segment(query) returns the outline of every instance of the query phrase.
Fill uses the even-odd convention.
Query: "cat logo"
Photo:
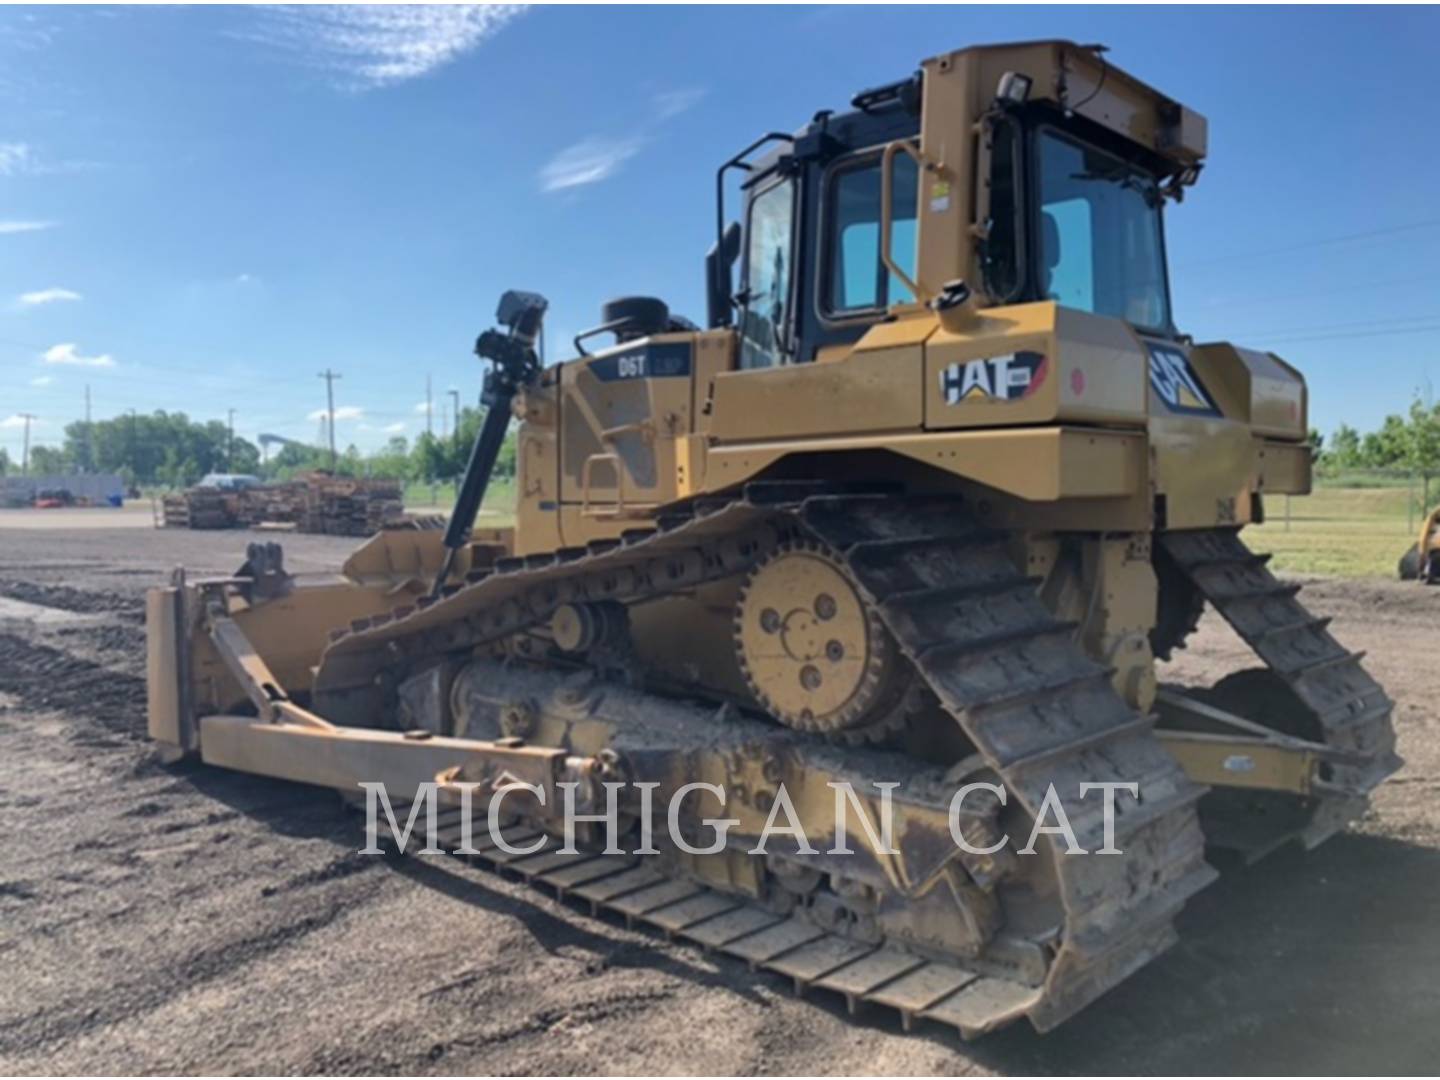
[[[1173,347],[1149,344],[1149,368],[1151,385],[1156,394],[1170,411],[1187,415],[1220,417],[1220,411],[1183,353]]]
[[[1014,401],[1027,397],[1040,387],[1048,367],[1045,355],[1031,351],[1019,351],[1011,354],[950,364],[940,372],[940,386],[946,405],[953,405],[965,403]]]

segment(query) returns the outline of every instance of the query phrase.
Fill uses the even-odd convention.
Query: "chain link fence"
[[[1433,500],[1440,499],[1440,474],[1402,468],[1339,468],[1321,465],[1316,467],[1312,493],[1305,496],[1276,495],[1265,498],[1266,523],[1253,529],[1253,547],[1274,552],[1277,567],[1295,572],[1347,576],[1394,576],[1401,556],[1410,547]]]

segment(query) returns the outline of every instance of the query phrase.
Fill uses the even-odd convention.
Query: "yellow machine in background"
[[[1417,540],[1399,561],[1399,575],[1402,580],[1417,580],[1428,585],[1440,580],[1440,504],[1427,514],[1422,522]]]
[[[1202,856],[1206,842],[1258,854],[1293,837],[1313,846],[1362,812],[1369,792],[1398,766],[1387,695],[1238,537],[1269,495],[1310,490],[1305,381],[1279,357],[1225,343],[1197,344],[1177,329],[1170,309],[1161,209],[1197,180],[1207,145],[1204,118],[1112,66],[1101,50],[1049,40],[948,52],[793,134],[769,134],[721,166],[705,329],[640,296],[612,302],[567,362],[542,369],[535,350],[547,303],[537,294],[508,292],[476,351],[490,362],[486,419],[449,529],[381,533],[332,578],[290,576],[276,546],[258,546],[232,579],[176,582],[149,595],[150,733],[169,748],[216,765],[345,789],[373,780],[406,798],[437,779],[445,796],[522,777],[542,792],[519,823],[537,847],[523,858],[486,844],[484,857],[553,888],[822,988],[975,1034],[1020,1017],[1050,1029],[1172,943],[1174,915],[1215,874]],[[737,823],[715,851],[663,840],[648,859],[555,849],[562,781],[597,799],[606,778],[655,785],[657,807],[686,784],[705,780],[729,794],[723,808],[701,795],[683,828],[726,815]],[[1208,602],[1253,649],[1262,666],[1195,693],[1159,686],[1156,664],[1182,645]],[[847,858],[787,842],[758,855],[753,844],[784,790],[817,836],[834,834],[834,782],[860,792]],[[1121,802],[1113,853],[1071,856],[1053,835],[1021,851],[1053,788],[1086,851],[1106,846],[1101,802],[1084,785],[1137,785],[1139,800]],[[501,441],[518,419],[518,504],[515,529],[472,529]],[[864,837],[880,783],[893,783],[897,855]],[[967,802],[955,824],[985,855],[952,843],[949,810],[957,790],[975,781],[1001,784],[1009,799]],[[723,197],[733,173],[743,194],[742,223],[727,226]],[[648,813],[626,795],[627,821]]]

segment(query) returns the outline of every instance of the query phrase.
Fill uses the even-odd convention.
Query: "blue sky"
[[[1210,160],[1200,183],[1167,218],[1176,318],[1187,332],[1275,350],[1309,375],[1315,424],[1373,426],[1440,375],[1440,302],[1432,262],[1440,240],[1440,155],[1432,122],[1438,13],[1420,8],[1281,9],[1079,8],[823,8],[251,9],[0,9],[0,443],[18,458],[21,435],[13,414],[35,413],[34,442],[58,442],[64,423],[82,415],[88,382],[96,418],[164,407],[214,419],[235,408],[237,432],[315,439],[326,366],[338,370],[339,440],[367,447],[422,429],[426,373],[432,375],[437,409],[451,386],[473,400],[481,373],[468,348],[505,287],[535,288],[552,298],[551,343],[595,323],[603,299],[622,292],[661,295],[678,311],[702,319],[702,254],[713,237],[713,172],[718,163],[764,130],[798,128],[820,107],[842,107],[856,90],[904,76],[925,56],[971,43],[1047,36],[1108,43],[1113,61],[1210,118]]]

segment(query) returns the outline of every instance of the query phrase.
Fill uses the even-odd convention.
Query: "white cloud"
[[[6,220],[0,220],[0,234],[10,234],[46,230],[54,227],[56,223],[45,221]]]
[[[30,307],[63,301],[78,301],[82,299],[81,294],[71,290],[58,287],[24,293],[19,296],[18,303],[23,307]]]
[[[25,426],[27,419],[23,416],[18,414],[14,414],[0,421],[0,428],[21,428]],[[44,422],[37,419],[32,418],[31,421],[32,426],[42,426]]]
[[[617,172],[621,165],[640,150],[645,140],[641,136],[623,138],[589,137],[559,152],[540,171],[541,189],[548,192],[566,189],[602,181]]]
[[[234,280],[236,284],[244,285],[252,283],[256,280],[254,276],[249,273],[241,273],[236,276]]]
[[[547,193],[603,181],[618,172],[624,163],[642,150],[653,135],[653,131],[621,137],[590,136],[558,152],[540,170],[541,189]],[[691,87],[656,92],[652,98],[656,121],[662,122],[682,114],[696,105],[707,93],[703,88]]]
[[[359,430],[367,432],[377,432],[387,434],[400,434],[407,430],[408,426],[408,422],[404,421],[398,421],[382,426],[376,426],[363,422],[358,425]]]
[[[664,120],[677,116],[687,111],[695,105],[704,97],[706,92],[704,88],[693,87],[675,90],[663,91],[654,96],[654,103],[659,119]]]
[[[72,173],[91,170],[101,167],[96,163],[85,161],[58,161],[41,158],[28,143],[21,142],[0,142],[0,177],[27,175],[39,176]]]
[[[44,353],[44,362],[50,364],[106,368],[116,366],[113,357],[108,354],[85,356],[78,353],[76,343],[62,343],[52,347]]]
[[[422,401],[415,404],[413,411],[418,414],[424,415],[430,410],[431,406],[429,402]]]
[[[251,36],[267,44],[299,54],[306,62],[330,71],[342,87],[361,90],[384,87],[427,74],[478,47],[524,10],[525,4],[472,4],[447,6],[347,5],[283,6],[266,11],[258,28]]]
[[[28,143],[0,143],[0,176],[12,176],[33,170],[35,166],[35,160]]]
[[[365,411],[360,407],[348,406],[343,406],[334,409],[334,417],[336,421],[362,420]],[[308,414],[307,419],[313,421],[325,419],[330,415],[328,409],[318,409]]]
[[[33,377],[30,381],[30,385],[34,387],[44,387],[49,385],[54,381],[52,376],[46,375]]]

